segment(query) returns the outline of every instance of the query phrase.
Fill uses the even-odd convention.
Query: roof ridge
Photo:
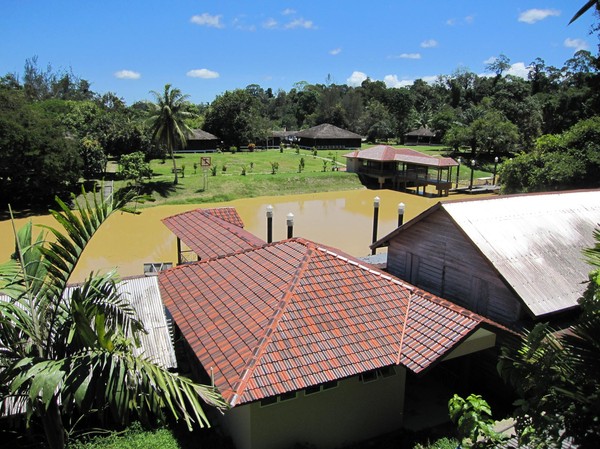
[[[234,407],[237,401],[242,395],[253,373],[272,338],[273,334],[283,315],[291,297],[294,293],[302,276],[306,270],[314,252],[314,244],[312,245],[308,242],[300,242],[305,246],[307,250],[303,257],[288,286],[278,303],[274,314],[270,318],[265,329],[256,346],[252,352],[252,356],[246,365],[240,379],[237,383],[237,387],[234,386],[234,393],[229,406]]]

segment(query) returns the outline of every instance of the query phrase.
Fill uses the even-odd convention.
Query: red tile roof
[[[400,364],[417,373],[428,368],[482,325],[495,325],[491,321],[418,289],[345,254],[303,239],[292,239],[263,246],[258,249],[178,267],[159,273],[159,283],[165,304],[204,368],[213,373],[216,386],[232,406],[354,375],[383,366]]]
[[[454,159],[445,157],[433,157],[408,148],[396,148],[384,145],[379,145],[362,150],[357,150],[347,154],[343,157],[386,162],[395,161],[418,165],[442,167],[457,166],[458,164]]]
[[[219,256],[262,246],[265,242],[242,228],[244,224],[234,207],[222,207],[210,209],[198,209],[165,218],[162,221],[174,234],[203,260]]]

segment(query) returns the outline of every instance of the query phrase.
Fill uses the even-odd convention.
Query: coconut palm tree
[[[174,184],[178,184],[178,174],[174,154],[174,150],[179,146],[184,147],[187,140],[187,135],[191,134],[191,129],[185,124],[185,119],[194,118],[194,114],[186,110],[188,95],[183,95],[181,91],[176,88],[172,88],[170,84],[166,84],[162,94],[151,90],[151,94],[155,97],[156,103],[153,103],[150,118],[153,139],[156,143],[165,147],[169,154],[173,162]]]
[[[57,199],[58,209],[50,212],[65,231],[46,226],[52,237],[49,241],[43,233],[33,240],[31,223],[15,232],[16,251],[11,259],[0,266],[0,294],[5,295],[0,301],[0,389],[1,413],[9,405],[26,412],[28,425],[32,416],[40,420],[49,448],[63,448],[70,430],[79,418],[93,412],[98,419],[109,417],[112,423],[126,424],[134,418],[148,423],[171,416],[184,419],[190,428],[195,423],[201,426],[209,425],[200,401],[223,407],[223,401],[213,387],[203,386],[168,371],[139,356],[134,356],[132,350],[143,327],[129,303],[117,290],[115,273],[92,274],[81,284],[67,291],[67,283],[88,242],[104,221],[115,211],[124,208],[124,201],[105,199],[101,194],[99,199],[77,203],[75,213],[63,202]]]

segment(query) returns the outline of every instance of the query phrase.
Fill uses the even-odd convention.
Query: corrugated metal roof
[[[213,373],[215,384],[228,402],[235,405],[333,380],[340,379],[385,366],[400,364],[417,373],[427,369],[482,325],[496,326],[492,322],[463,308],[418,289],[352,257],[304,239],[291,239],[223,257],[181,266],[158,274],[162,295],[175,321],[205,369]]]
[[[600,225],[600,190],[571,192],[507,196],[484,200],[441,203],[441,207],[445,210],[515,291],[534,315],[539,316],[575,307],[584,290],[592,267],[586,263],[582,255],[582,250],[594,246],[593,230]]]

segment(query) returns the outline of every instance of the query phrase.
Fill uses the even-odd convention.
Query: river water
[[[75,271],[71,281],[76,282],[81,281],[93,271],[107,271],[116,267],[121,277],[143,274],[143,264],[150,262],[176,262],[176,238],[161,222],[162,218],[197,208],[234,206],[244,221],[247,230],[266,241],[266,206],[273,205],[273,241],[287,238],[286,216],[290,212],[294,214],[293,237],[301,237],[340,249],[352,255],[360,257],[370,254],[369,246],[371,242],[373,229],[373,203],[375,196],[380,197],[378,239],[397,228],[398,216],[398,204],[402,202],[406,206],[404,218],[406,222],[438,202],[441,198],[430,198],[388,190],[362,190],[296,195],[250,198],[224,203],[193,205],[173,205],[144,208],[139,215],[117,213],[110,217],[91,241]],[[15,248],[11,221],[0,221],[0,262],[6,261]],[[20,227],[29,219],[35,224],[55,225],[54,219],[47,215],[16,220],[16,228]],[[467,195],[451,195],[448,199],[473,198]]]

